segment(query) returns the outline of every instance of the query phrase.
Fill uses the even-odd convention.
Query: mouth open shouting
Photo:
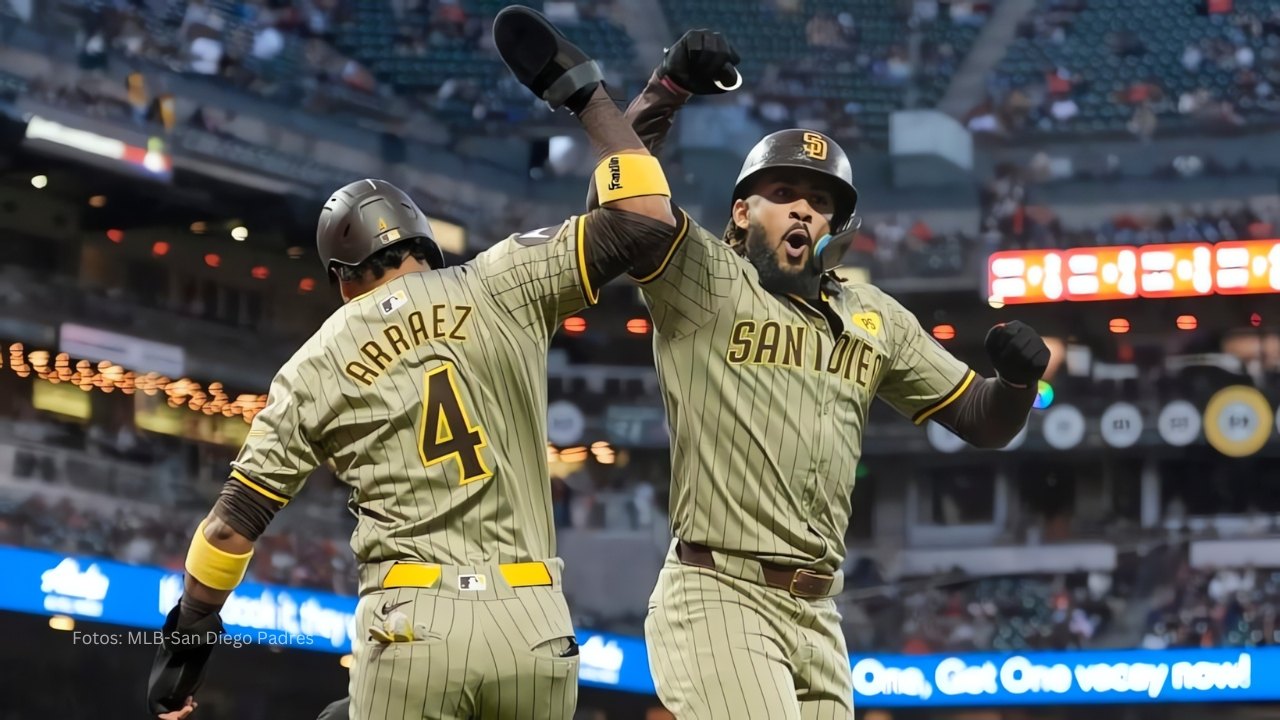
[[[812,239],[807,227],[801,223],[796,223],[784,234],[782,242],[787,258],[796,263],[803,261],[807,256],[812,246]]]

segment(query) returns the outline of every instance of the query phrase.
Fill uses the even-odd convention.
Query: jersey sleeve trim
[[[636,282],[640,284],[646,284],[659,278],[666,269],[688,233],[691,222],[687,214],[681,209],[681,216],[682,222],[663,260],[655,270],[646,276],[637,278],[633,275],[629,276]]]
[[[585,216],[579,216],[576,221],[575,231],[576,239],[576,250],[580,280],[585,300],[588,306],[593,306],[597,304],[599,299],[599,291],[591,285],[586,259],[585,242]]]
[[[975,370],[969,369],[960,383],[949,393],[942,399],[917,413],[912,419],[914,424],[920,425],[927,421],[930,417],[954,402],[968,387],[973,381],[976,375]]]
[[[285,505],[289,503],[291,498],[269,490],[251,479],[244,473],[237,469],[233,469],[229,476],[242,483],[247,487],[272,500]]]

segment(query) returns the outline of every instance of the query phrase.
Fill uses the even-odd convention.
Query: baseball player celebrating
[[[256,417],[221,495],[191,540],[182,601],[168,614],[148,688],[148,709],[166,720],[190,716],[206,664],[222,632],[219,609],[246,573],[255,541],[324,461],[352,488],[351,504],[358,520],[351,545],[361,565],[348,715],[355,719],[569,719],[576,705],[578,653],[556,556],[546,455],[546,355],[551,335],[563,319],[596,302],[600,285],[627,270],[636,254],[654,254],[669,246],[676,227],[661,169],[604,91],[599,68],[536,13],[515,7],[497,16],[495,42],[514,74],[553,107],[565,107],[579,119],[599,152],[603,208],[544,229],[509,237],[462,266],[446,267],[426,216],[404,192],[381,180],[357,181],[335,192],[318,219],[317,248],[326,268],[337,280],[344,304],[274,377],[266,408]],[[327,716],[346,715],[341,700],[325,710]]]
[[[651,669],[661,701],[681,720],[764,718],[778,720],[853,718],[851,668],[833,597],[842,590],[844,546],[861,437],[873,398],[879,397],[917,424],[934,419],[977,447],[1001,448],[1022,429],[1049,358],[1047,347],[1030,327],[1015,321],[992,328],[985,343],[997,377],[982,378],[932,340],[909,311],[876,287],[844,280],[835,269],[859,224],[850,161],[841,148],[822,133],[793,128],[767,136],[749,152],[732,192],[729,223],[721,238],[707,232],[677,211],[678,232],[669,246],[632,269],[654,320],[656,362],[672,435],[671,523],[675,539],[651,598],[645,629]],[[738,55],[717,33],[698,30],[686,33],[669,51],[627,114],[648,147],[656,153],[676,111],[690,95],[720,93],[735,85]]]

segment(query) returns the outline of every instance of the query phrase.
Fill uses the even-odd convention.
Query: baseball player
[[[934,419],[977,447],[1001,448],[1022,429],[1049,358],[1047,347],[1030,327],[1015,321],[992,328],[985,343],[997,377],[982,378],[932,340],[909,311],[876,287],[845,280],[835,268],[859,224],[850,161],[841,148],[822,133],[793,128],[764,137],[749,153],[733,188],[727,230],[717,238],[677,211],[680,229],[669,246],[632,268],[654,321],[656,362],[672,435],[671,523],[675,539],[650,601],[645,632],[658,697],[679,720],[853,719],[851,670],[834,598],[840,591],[852,489],[870,404],[877,396],[917,424]],[[677,110],[692,94],[724,93],[739,57],[720,34],[691,30],[672,46],[627,115],[651,151],[657,152]]]
[[[663,172],[604,91],[599,68],[536,13],[517,7],[498,14],[494,41],[513,72],[552,107],[565,107],[579,119],[599,152],[603,207],[553,227],[511,236],[464,265],[447,268],[426,216],[404,192],[381,180],[362,180],[337,190],[320,213],[316,245],[327,271],[336,278],[344,303],[275,376],[265,409],[256,418],[217,503],[196,531],[187,557],[184,595],[168,616],[147,691],[149,711],[166,720],[190,716],[206,664],[222,633],[219,609],[245,574],[257,537],[300,490],[313,469],[326,462],[352,490],[351,505],[358,519],[351,545],[361,566],[348,714],[352,719],[569,719],[576,705],[578,652],[556,556],[546,455],[546,356],[551,336],[563,319],[595,303],[600,285],[630,267],[632,257],[668,247],[676,229]],[[344,714],[341,700],[325,710],[330,717]]]

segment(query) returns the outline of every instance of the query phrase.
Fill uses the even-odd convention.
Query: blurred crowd
[[[1280,570],[1255,568],[1222,569],[1217,571],[1195,570],[1184,564],[1179,567],[1173,583],[1161,591],[1147,619],[1147,631],[1142,642],[1144,648],[1243,646],[1272,645],[1280,644],[1280,627],[1277,616],[1280,606]]]
[[[981,250],[985,255],[998,250],[1081,247],[1109,245],[1142,245],[1185,242],[1209,242],[1273,238],[1280,227],[1280,209],[1274,206],[1252,205],[1243,202],[1148,208],[1144,211],[1122,212],[1090,228],[1068,228],[1051,208],[1036,205],[1029,197],[1033,179],[1038,179],[1034,166],[1025,172],[1004,164],[997,169],[995,178],[984,187],[981,202],[982,223]]]
[[[1144,38],[1141,30],[1117,23],[1105,38],[1105,46],[1084,52],[1090,59],[1081,68],[1068,61],[1050,64],[1028,81],[1020,68],[997,67],[989,79],[989,98],[972,109],[965,119],[968,128],[978,134],[1013,135],[1027,131],[1067,131],[1081,128],[1081,120],[1099,120],[1098,109],[1084,107],[1083,96],[1102,93],[1107,99],[1100,119],[1114,115],[1126,120],[1126,129],[1144,142],[1156,134],[1162,117],[1181,117],[1192,127],[1208,131],[1237,128],[1247,124],[1242,111],[1260,111],[1260,115],[1280,116],[1280,8],[1267,12],[1236,11],[1221,22],[1221,35],[1187,42],[1176,62],[1149,46],[1152,38]],[[1044,48],[1061,49],[1077,43],[1094,41],[1073,38],[1072,31],[1081,13],[1089,9],[1089,0],[1049,0],[1041,4],[1019,27],[1019,38]],[[1149,61],[1153,67],[1168,66],[1117,89],[1100,77],[1092,77],[1109,65]],[[1168,74],[1181,71],[1198,80],[1193,87],[1173,89]],[[1207,76],[1212,73],[1229,75],[1229,82],[1212,83]]]

